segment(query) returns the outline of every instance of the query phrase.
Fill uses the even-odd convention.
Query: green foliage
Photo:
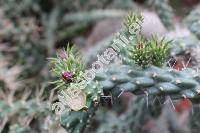
[[[140,37],[140,38],[136,40],[136,44],[134,45],[134,49],[133,47],[129,48],[130,54],[129,52],[130,59],[132,59],[135,63],[143,68],[147,67],[152,63],[151,58],[151,51],[149,46],[143,37]]]
[[[134,46],[130,46],[128,50],[129,50],[129,58],[134,61],[134,63],[142,67],[143,68],[145,68],[151,65],[160,66],[162,66],[164,62],[165,64],[167,57],[168,59],[169,51],[169,43],[170,45],[171,41],[166,41],[163,37],[160,41],[158,38],[154,37],[149,41],[145,40],[144,37],[141,36],[137,37],[136,41],[135,41],[130,44]]]
[[[144,18],[143,17],[140,13],[131,12],[130,11],[126,17],[125,16],[124,22],[125,30],[128,31],[129,31],[130,27],[133,28],[131,27],[136,26],[137,23],[138,25],[139,26],[140,26],[140,29],[139,30],[141,30],[141,22],[142,23]],[[136,28],[139,28],[137,26]],[[134,24],[136,25],[133,25]],[[139,29],[136,29],[137,30]]]
[[[79,79],[84,68],[82,61],[80,57],[80,56],[73,46],[71,49],[69,46],[66,50],[61,50],[60,53],[57,54],[57,58],[49,58],[50,62],[50,67],[53,69],[51,70],[55,77],[59,78],[59,79],[51,83],[56,83],[57,85],[56,89],[57,88],[61,89],[65,83],[65,82],[62,78],[63,71],[64,72],[68,72],[72,73],[73,76],[72,81],[75,82]]]
[[[151,48],[152,60],[152,65],[154,65],[160,67],[165,63],[167,58],[168,58],[169,52],[169,46],[172,41],[166,41],[164,37],[160,40],[157,39],[159,38],[153,38],[150,42],[150,44],[149,44]]]

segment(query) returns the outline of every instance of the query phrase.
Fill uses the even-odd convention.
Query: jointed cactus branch
[[[196,70],[190,69],[188,68],[181,71],[176,70],[172,68],[160,68],[153,66],[143,69],[137,66],[138,65],[131,64],[133,65],[125,65],[119,66],[113,65],[107,72],[100,75],[98,76],[97,74],[97,78],[102,80],[98,80],[101,86],[103,86],[103,90],[112,92],[114,96],[118,96],[121,92],[125,92],[127,91],[137,95],[139,94],[143,94],[147,93],[150,95],[167,95],[171,96],[172,99],[177,99],[186,98],[190,99],[194,101],[196,100],[200,100],[200,74],[195,71]],[[116,68],[114,69],[111,68]]]

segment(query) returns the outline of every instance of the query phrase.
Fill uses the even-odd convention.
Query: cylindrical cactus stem
[[[193,101],[199,101],[200,99],[200,74],[195,71],[195,70],[188,68],[181,71],[176,70],[172,68],[166,68],[168,67],[160,68],[153,66],[143,69],[142,68],[137,66],[138,65],[131,64],[133,65],[126,65],[118,66],[112,65],[110,69],[109,68],[107,72],[97,76],[96,78],[101,79],[99,82],[102,87],[103,90],[111,92],[114,96],[117,96],[124,92],[132,92],[132,93],[137,95],[141,94],[145,94],[157,96],[166,95],[164,96],[169,96],[173,99],[176,99],[187,98]]]

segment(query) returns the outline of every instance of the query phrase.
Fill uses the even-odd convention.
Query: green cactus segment
[[[102,88],[98,82],[94,82],[92,81],[91,83],[87,85],[84,89],[84,91],[86,94],[87,95],[86,108],[84,108],[78,111],[71,111],[61,116],[61,120],[60,121],[61,125],[70,133],[81,133],[83,132],[90,121],[90,120],[95,113],[97,105],[100,101],[100,96],[103,95],[103,90],[100,88]]]
[[[97,82],[91,82],[91,83],[87,85],[84,89],[84,92],[86,92],[87,98],[87,107],[94,106],[92,104],[96,103],[94,102],[99,102],[100,100],[100,96],[103,95],[103,90],[101,88],[100,84]]]
[[[95,113],[96,110],[95,107],[90,107],[87,111],[81,110],[83,111],[71,112],[69,113],[71,114],[65,114],[61,116],[61,118],[60,122],[63,127],[67,129],[68,132],[73,133],[81,133],[85,130],[86,126],[90,123],[90,119],[92,118]]]
[[[169,4],[168,0],[149,0],[148,3],[148,5],[152,6],[155,10],[158,15],[163,23],[167,28],[168,29],[172,29],[174,28],[173,23],[173,10],[171,6]]]
[[[120,95],[120,93],[128,91],[133,93],[137,95],[140,94],[159,95],[168,95],[175,99],[187,98],[193,100],[199,100],[200,98],[200,74],[195,71],[196,70],[190,69],[188,68],[181,71],[178,71],[174,69],[168,68],[160,68],[153,66],[143,69],[142,68],[137,66],[138,65],[125,65],[119,66],[113,65],[105,74],[106,78],[99,81],[99,82],[103,88],[101,88],[105,91],[113,92],[115,96],[116,97]],[[112,72],[109,71],[111,70]]]
[[[194,33],[200,40],[200,29],[199,31],[200,27],[200,7],[198,7],[192,11],[185,19],[184,21],[191,32]]]

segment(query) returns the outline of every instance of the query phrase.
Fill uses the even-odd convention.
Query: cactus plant
[[[199,102],[200,98],[200,86],[199,79],[200,75],[194,70],[189,68],[186,68],[181,71],[175,70],[175,69],[162,66],[167,56],[169,48],[168,45],[169,42],[163,40],[159,41],[155,38],[148,44],[143,38],[139,38],[139,47],[138,43],[131,40],[131,42],[127,48],[132,50],[128,52],[126,48],[124,54],[120,57],[125,61],[123,64],[117,63],[113,63],[108,67],[108,71],[97,73],[93,81],[82,90],[87,94],[87,97],[96,97],[93,104],[89,98],[86,100],[91,102],[90,103],[86,110],[82,109],[77,111],[71,111],[66,117],[64,114],[62,121],[62,125],[67,129],[72,132],[78,131],[79,132],[83,130],[83,127],[86,127],[87,123],[78,123],[81,121],[89,121],[90,117],[94,114],[95,110],[92,108],[97,107],[95,103],[99,103],[99,99],[102,93],[101,90],[105,93],[111,93],[113,97],[118,97],[121,93],[126,92],[130,92],[136,95],[147,94],[153,96],[169,96],[173,99],[183,99],[187,98],[194,102]],[[148,65],[140,64],[137,60],[145,60],[140,56],[151,54],[148,51],[154,52],[153,57],[148,56]],[[120,33],[124,35],[136,37],[127,32],[127,25],[125,29],[125,30]],[[141,15],[129,15],[130,20],[138,16],[139,20]],[[52,62],[55,64],[55,68],[58,68],[59,62]],[[143,52],[133,50],[138,48]],[[99,93],[91,91],[93,90],[99,90]],[[128,26],[130,25],[129,21],[125,21]],[[143,47],[149,47],[144,51]],[[133,55],[126,56],[130,52]],[[139,36],[140,31],[136,36]],[[70,63],[65,65],[71,65]],[[61,69],[66,68],[62,67]],[[135,56],[135,58],[131,57]],[[131,22],[134,23],[135,21]],[[96,83],[98,84],[91,84]],[[63,85],[66,86],[66,84]]]
[[[80,56],[75,54],[71,48],[74,44],[73,43],[67,44],[66,41],[76,41],[80,39],[87,40],[88,35],[90,36],[94,33],[89,30],[95,28],[97,22],[103,19],[116,18],[119,20],[129,9],[141,9],[141,6],[136,6],[132,0],[104,0],[100,1],[96,0],[62,0],[58,1],[52,0],[2,0],[0,3],[0,16],[1,20],[0,27],[0,62],[0,132],[61,132],[60,124],[69,132],[96,132],[97,126],[101,123],[105,122],[98,131],[101,132],[137,132],[144,131],[146,127],[147,117],[155,122],[156,128],[161,129],[166,132],[184,132],[183,128],[179,126],[175,116],[171,112],[170,117],[166,117],[169,113],[166,108],[160,107],[156,105],[151,106],[149,102],[148,110],[142,98],[151,102],[151,98],[158,97],[164,99],[169,96],[173,99],[189,98],[193,103],[199,102],[199,78],[198,73],[192,68],[188,68],[181,71],[174,70],[172,65],[166,62],[172,56],[178,59],[183,57],[188,59],[191,55],[193,62],[193,56],[197,67],[199,63],[197,44],[200,42],[194,36],[180,39],[175,38],[172,45],[166,37],[162,41],[162,37],[145,39],[140,33],[141,24],[136,25],[137,31],[135,34],[130,34],[129,27],[138,20],[142,20],[142,16],[133,13],[127,16],[124,23],[124,28],[117,34],[100,42],[98,47],[91,48],[91,54],[85,51],[83,56],[87,53],[85,65]],[[104,66],[108,71],[99,72],[93,75],[87,71],[92,81],[86,83],[84,80],[86,75],[82,72],[90,66],[94,69],[95,60],[104,57],[99,55],[108,49],[119,46],[116,42],[123,38],[126,43],[119,49],[115,49],[115,59],[111,60]],[[152,0],[151,4],[163,23],[169,30],[173,25],[173,16],[171,8],[167,1],[158,1]],[[106,112],[111,109],[115,114],[110,120],[109,118],[99,123],[93,123],[94,115],[105,106],[104,99],[109,97],[110,103],[106,105],[107,109],[103,108]],[[53,75],[49,74],[46,57],[56,56],[54,51],[66,46],[70,46],[65,50],[61,50],[57,57],[51,59],[51,64]],[[134,94],[140,99],[130,103],[130,107],[125,108],[124,100],[131,96]],[[198,113],[190,122],[194,132],[198,132]],[[198,35],[196,28],[198,25],[198,16],[193,25],[187,25],[194,34]],[[64,113],[57,117],[54,113],[59,105],[64,106]],[[48,81],[53,81],[51,85],[46,85]],[[193,20],[194,16],[187,21]],[[81,41],[82,44],[88,41]],[[95,115],[102,117],[102,114]],[[74,97],[69,98],[70,94]],[[109,117],[108,114],[103,117]]]

